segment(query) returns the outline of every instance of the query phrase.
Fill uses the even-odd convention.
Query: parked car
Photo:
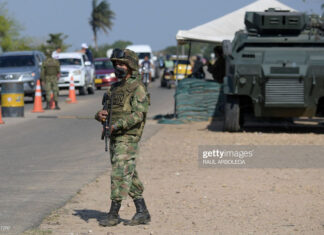
[[[115,75],[113,65],[109,58],[97,58],[94,60],[95,72],[95,85],[98,90],[102,88],[100,87],[110,86],[114,83],[118,81],[118,80]]]
[[[42,52],[38,51],[19,51],[15,52],[5,52],[0,55],[0,84],[9,81],[20,81],[24,82],[24,90],[25,96],[31,96],[33,97],[35,93],[36,83],[40,78],[41,68],[41,63],[45,60],[45,56]]]
[[[69,52],[65,53],[58,53],[58,59],[60,63],[61,71],[60,77],[58,85],[59,89],[68,89],[70,85],[70,81],[72,76],[74,81],[75,88],[79,90],[79,95],[85,95],[86,91],[90,94],[94,94],[95,83],[94,82],[94,75],[95,71],[94,67],[91,63],[87,58],[85,54],[78,52]]]

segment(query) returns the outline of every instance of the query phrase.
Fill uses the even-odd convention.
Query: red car
[[[118,81],[118,80],[115,75],[113,65],[109,58],[97,58],[94,60],[95,72],[95,85],[97,89],[101,89],[101,87],[111,86],[114,83]]]

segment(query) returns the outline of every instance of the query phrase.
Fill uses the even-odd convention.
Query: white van
[[[149,59],[152,65],[153,65],[151,69],[152,78],[156,76],[154,65],[156,58],[153,54],[151,47],[148,45],[130,45],[125,48],[133,51],[138,55],[139,59],[139,65],[141,65],[142,61],[143,61],[145,56],[148,56]]]

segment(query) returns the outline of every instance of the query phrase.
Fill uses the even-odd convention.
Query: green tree
[[[90,47],[90,50],[94,52],[93,53],[94,58],[102,57],[106,57],[107,50],[112,48],[116,48],[125,49],[128,45],[132,45],[133,43],[129,41],[117,40],[119,41],[116,41],[112,44],[107,44],[99,45],[97,50],[92,50],[95,48]]]
[[[55,48],[59,47],[64,51],[71,46],[66,44],[65,45],[64,40],[65,40],[69,37],[68,36],[63,34],[64,33],[57,33],[55,34],[49,34],[49,39],[46,41],[49,47],[51,47],[52,50],[57,49]]]
[[[116,41],[112,44],[110,48],[117,48],[124,49],[128,46],[134,44],[130,41],[116,40],[118,41]]]
[[[49,54],[53,51],[58,47],[60,47],[62,51],[64,51],[72,45],[69,45],[64,42],[64,39],[65,41],[68,37],[69,36],[62,34],[64,33],[56,33],[54,34],[49,34],[49,39],[45,41],[47,42],[45,43],[43,43],[36,47],[35,49],[37,49],[45,53],[45,54]]]
[[[9,17],[9,15],[6,9],[5,4],[0,4],[0,45],[3,50],[3,51],[22,50],[27,50],[31,48],[30,44],[32,40],[28,38],[21,38],[19,32],[21,29],[21,27],[13,18]]]
[[[162,53],[164,55],[175,55],[177,52],[177,46],[169,46],[164,49],[159,52]]]
[[[213,52],[213,48],[217,45],[216,44],[206,43],[192,42],[191,45],[191,55],[200,55],[206,58],[209,58],[211,53]],[[169,46],[159,52],[165,55],[169,54],[170,55],[176,55],[177,51],[177,46]],[[185,44],[184,47],[184,51],[185,55],[188,55],[189,51],[189,44]],[[182,52],[182,46],[179,46],[179,54],[183,53]]]
[[[96,51],[97,50],[98,50],[97,40],[97,36],[99,31],[103,31],[104,33],[108,34],[108,30],[112,29],[113,22],[111,21],[115,18],[115,14],[110,8],[110,7],[109,3],[105,0],[103,0],[99,3],[98,4],[98,0],[92,0],[92,9],[91,16],[89,20],[89,23],[91,27],[93,32],[93,37]]]

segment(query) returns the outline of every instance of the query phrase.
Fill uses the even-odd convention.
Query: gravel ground
[[[245,132],[235,133],[225,133],[220,131],[220,122],[207,129],[208,122],[199,123],[178,125],[166,125],[155,135],[141,144],[140,157],[138,161],[138,170],[145,187],[144,196],[153,220],[150,224],[131,227],[121,224],[111,228],[103,228],[98,225],[98,219],[105,215],[110,205],[109,197],[110,191],[109,179],[110,167],[107,166],[107,172],[83,188],[63,207],[55,211],[43,221],[39,227],[24,234],[68,234],[72,235],[93,234],[228,234],[324,234],[324,177],[323,168],[308,168],[304,169],[294,168],[246,168],[242,169],[226,168],[200,168],[197,161],[198,145],[322,145],[324,141],[323,128],[308,128],[302,127],[269,129],[261,133],[255,128],[249,129]],[[121,219],[129,219],[133,216],[135,209],[132,200],[128,199],[123,202],[120,213]]]

